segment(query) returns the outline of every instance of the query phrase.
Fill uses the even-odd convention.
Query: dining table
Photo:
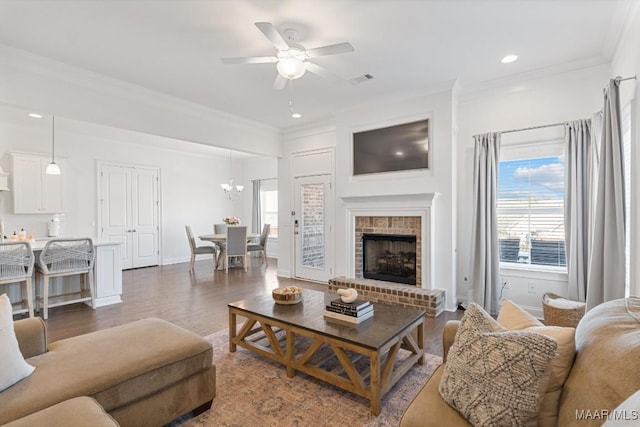
[[[197,236],[200,240],[205,241],[213,242],[219,244],[220,248],[220,253],[218,258],[217,267],[218,270],[224,270],[227,261],[226,252],[226,245],[223,244],[226,243],[227,235],[226,233],[222,233],[218,234],[209,234]],[[260,233],[247,233],[247,241],[250,242],[258,240],[261,236]],[[221,264],[220,260],[224,261]]]

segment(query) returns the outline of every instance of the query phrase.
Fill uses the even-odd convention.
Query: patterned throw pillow
[[[545,393],[548,380],[550,362],[556,353],[557,345],[554,339],[540,334],[524,331],[507,331],[476,304],[470,304],[462,319],[454,342],[450,349],[439,389],[442,398],[475,426],[523,426],[536,417],[541,397]]]

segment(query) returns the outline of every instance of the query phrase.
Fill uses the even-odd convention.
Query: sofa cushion
[[[604,420],[595,416],[606,411],[611,411],[640,389],[640,316],[640,298],[632,297],[612,301],[601,304],[588,311],[582,319],[576,329],[576,358],[562,393],[558,426],[600,426]],[[577,420],[577,412],[591,414],[591,418]]]
[[[526,331],[508,331],[503,328],[476,304],[471,303],[463,316],[453,345],[450,350],[439,389],[440,393],[444,400],[456,409],[474,425],[522,425],[535,423],[541,397],[547,386],[550,363],[556,353],[557,345],[554,339],[540,334]]]
[[[562,389],[572,367],[575,355],[575,329],[570,327],[546,326],[533,316],[514,303],[508,300],[504,300],[497,320],[504,327],[511,330],[524,330],[539,333],[555,339],[558,345],[558,352],[551,362],[551,367],[549,383],[540,408],[538,423],[539,427],[556,426],[558,417],[559,401]]]
[[[444,370],[444,365],[440,365],[431,376],[426,384],[416,396],[410,404],[403,415],[400,422],[400,427],[430,427],[453,426],[472,426],[461,414],[444,401],[440,395],[438,390]]]
[[[88,425],[92,427],[117,427],[120,425],[92,398],[84,396],[68,400],[49,407],[4,425],[4,427],[22,427],[45,426],[84,427]]]
[[[160,319],[146,319],[124,325],[52,343],[47,353],[28,359],[37,369],[33,375],[0,395],[0,408],[11,402],[11,411],[0,411],[0,424],[23,416],[71,398],[84,395],[92,396],[108,411],[144,398],[211,367],[212,363],[212,346],[198,335]]]
[[[5,293],[0,296],[0,360],[2,364],[0,371],[0,392],[10,387],[16,383],[32,374],[35,368],[27,363],[24,359],[20,351],[13,324],[13,312],[11,302]]]

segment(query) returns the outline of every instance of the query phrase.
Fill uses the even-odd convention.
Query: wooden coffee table
[[[295,371],[299,371],[370,400],[371,414],[379,415],[381,398],[415,363],[422,364],[424,352],[424,322],[425,312],[417,310],[379,304],[374,304],[374,317],[358,325],[323,318],[324,306],[337,295],[304,289],[302,302],[294,305],[280,305],[275,303],[270,294],[240,301],[229,304],[229,351],[234,352],[240,346],[286,365],[287,377],[294,377]],[[242,325],[238,330],[238,317],[244,318]]]

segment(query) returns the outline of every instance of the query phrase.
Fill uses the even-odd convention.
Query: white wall
[[[111,129],[105,132],[103,127],[79,122],[56,119],[56,155],[66,159],[66,170],[62,170],[65,188],[65,202],[67,211],[62,226],[62,235],[97,237],[97,161],[157,167],[161,168],[162,226],[161,252],[163,264],[187,261],[190,253],[184,228],[187,224],[192,226],[196,235],[211,233],[213,224],[228,215],[243,215],[244,205],[242,200],[230,201],[224,198],[219,184],[229,178],[229,158],[206,154],[213,149],[188,143]],[[34,119],[33,125],[4,121],[0,116],[0,166],[11,175],[11,161],[9,153],[13,151],[50,155],[51,128]],[[0,216],[5,220],[5,229],[8,234],[23,227],[37,237],[46,236],[46,222],[50,219],[50,215],[13,215],[12,192],[0,193]],[[234,174],[242,175],[242,162],[238,161],[234,166]],[[109,138],[96,136],[104,133],[110,134]]]
[[[281,194],[288,188],[293,189],[291,166],[292,153],[335,147],[335,240],[334,247],[335,271],[334,276],[352,276],[353,272],[347,271],[347,254],[348,242],[346,218],[346,210],[341,197],[361,196],[435,193],[439,194],[434,206],[436,228],[433,234],[436,249],[434,267],[435,282],[432,287],[446,290],[448,309],[455,308],[455,209],[454,204],[456,163],[455,158],[455,141],[453,117],[454,109],[454,94],[451,89],[429,95],[402,100],[382,101],[343,112],[335,119],[335,130],[326,126],[314,131],[285,134],[283,145],[283,158],[279,163],[280,190]],[[369,129],[405,122],[430,116],[432,126],[430,154],[430,169],[426,171],[400,172],[353,179],[351,169],[351,136],[353,131]],[[281,241],[279,275],[291,274],[293,263],[293,241],[286,243]],[[292,234],[290,216],[284,215],[293,209],[293,200],[283,197],[280,203],[283,234]]]
[[[459,107],[458,160],[458,192],[457,196],[458,210],[457,222],[458,230],[458,297],[465,300],[469,298],[468,290],[473,286],[464,279],[469,277],[472,200],[473,168],[473,135],[491,131],[501,131],[554,123],[583,118],[590,118],[592,114],[602,108],[602,89],[608,80],[608,67],[604,65],[543,78],[508,84],[478,93],[465,95]],[[501,271],[508,284],[503,295],[524,306],[536,315],[540,309],[542,295],[547,291],[563,294],[566,290],[566,274],[532,274],[517,270]],[[533,141],[546,137],[563,135],[563,127],[533,131],[527,131],[504,135],[503,144],[519,141]],[[528,283],[534,284],[535,292],[529,293]]]
[[[640,78],[640,3],[635,2],[629,14],[627,26],[615,53],[609,72],[609,77],[621,76],[626,77],[636,76],[637,80],[631,80],[621,83],[620,90],[620,102],[623,107],[629,103],[633,106],[632,132],[633,136],[631,148],[632,157],[631,164],[637,166],[631,170],[631,179],[632,183],[631,194],[632,201],[629,222],[631,229],[631,295],[640,296],[640,274],[638,270],[640,262],[640,174],[637,167],[640,162],[640,105],[638,101],[638,78]]]

